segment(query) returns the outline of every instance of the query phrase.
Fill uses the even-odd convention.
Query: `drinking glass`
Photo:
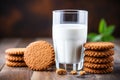
[[[76,71],[81,69],[83,67],[84,55],[84,51],[83,44],[86,42],[87,38],[87,34],[88,18],[88,11],[84,10],[54,10],[53,12],[53,16],[52,33],[53,43],[55,52],[55,56],[56,66],[57,69],[62,68],[66,69],[68,71],[72,70],[76,70]]]

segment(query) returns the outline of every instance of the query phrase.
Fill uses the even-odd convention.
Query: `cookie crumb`
[[[87,73],[84,71],[80,71],[80,75],[85,75]]]
[[[70,74],[75,75],[77,74],[77,71],[73,70],[70,72]]]
[[[66,75],[67,73],[68,72],[64,69],[57,69],[56,72],[57,74],[62,75]]]

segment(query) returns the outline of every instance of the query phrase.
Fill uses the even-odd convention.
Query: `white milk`
[[[53,36],[54,48],[55,50],[56,60],[60,63],[72,64],[73,63],[78,63],[80,60],[82,45],[86,42],[87,36],[87,26],[78,24],[61,24],[57,25],[53,25],[53,32],[52,30],[53,34],[52,32]]]

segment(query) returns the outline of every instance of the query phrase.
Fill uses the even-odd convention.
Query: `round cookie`
[[[24,61],[24,57],[22,56],[10,55],[6,55],[5,58],[10,61]]]
[[[25,62],[30,69],[35,70],[47,70],[47,68],[51,67],[55,62],[54,57],[55,59],[54,50],[51,44],[45,41],[37,41],[32,43],[31,43],[27,46],[25,51],[24,58]]]
[[[113,61],[114,60],[113,56],[106,57],[100,58],[91,57],[85,56],[84,59],[84,61],[92,63],[109,63]]]
[[[6,50],[5,53],[9,55],[24,55],[25,48],[10,48]]]
[[[110,42],[87,42],[89,43],[85,43],[84,46],[86,49],[95,50],[106,50],[114,48],[114,44]]]
[[[85,50],[84,52],[86,56],[95,57],[108,57],[114,55],[114,50],[110,49],[111,50],[100,50],[102,51],[98,50],[100,51],[96,50]]]
[[[84,66],[89,68],[96,69],[103,69],[108,68],[113,66],[113,63],[108,63],[102,64],[98,64],[86,62],[84,62]]]
[[[100,70],[88,68],[86,67],[84,67],[83,70],[90,73],[96,74],[100,74],[111,73],[113,71],[113,67],[110,67],[106,69],[100,69]]]
[[[6,64],[7,66],[14,67],[25,67],[28,66],[24,63],[26,62],[16,62],[8,61],[7,59]]]

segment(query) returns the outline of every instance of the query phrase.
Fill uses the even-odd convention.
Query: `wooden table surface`
[[[120,80],[120,40],[115,40],[115,47],[114,51],[115,49],[114,62],[114,69],[112,73],[108,74],[89,74],[82,76],[66,75],[57,75],[55,72],[55,70],[51,71],[33,71],[26,67],[9,67],[5,65],[5,51],[6,49],[15,47],[16,48],[21,47],[25,47],[31,42],[38,40],[45,40],[50,42],[51,43],[52,43],[52,39],[48,38],[38,38],[30,39],[14,38],[3,38],[5,39],[0,39],[0,80]]]

